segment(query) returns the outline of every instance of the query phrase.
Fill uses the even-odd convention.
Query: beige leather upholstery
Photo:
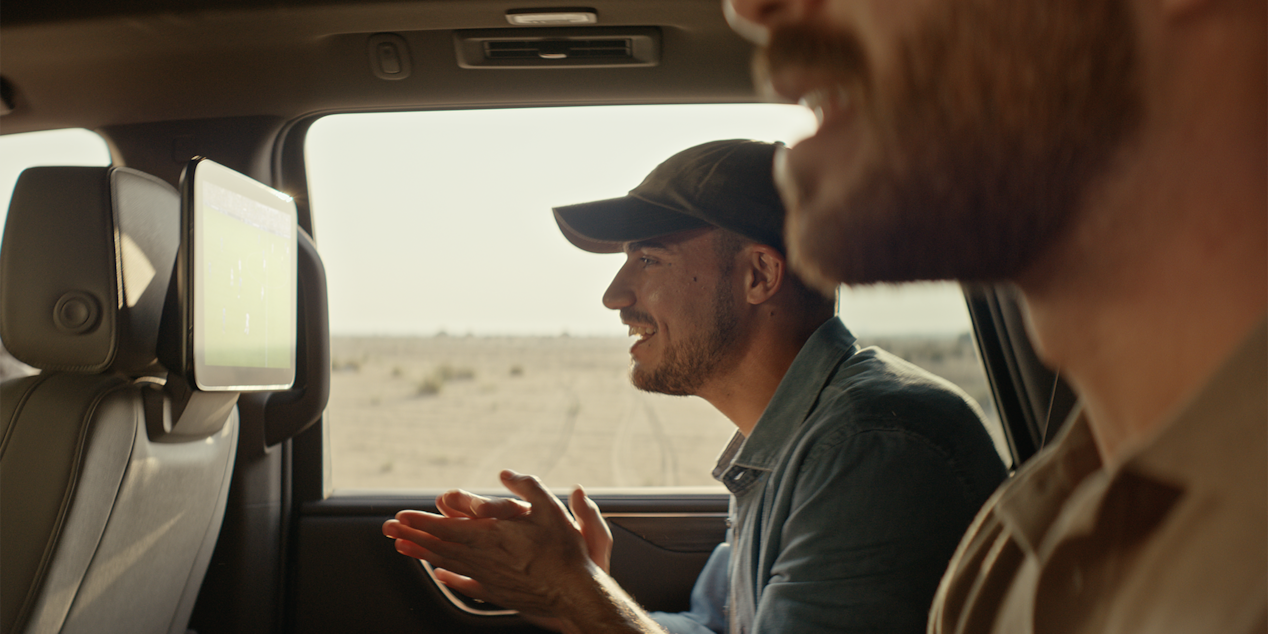
[[[15,189],[0,250],[0,336],[14,357],[42,370],[40,374],[0,384],[0,622],[0,632],[184,632],[217,537],[223,516],[238,433],[236,394],[174,394],[155,355],[166,293],[179,239],[179,195],[169,184],[127,168],[47,167],[24,171]]]

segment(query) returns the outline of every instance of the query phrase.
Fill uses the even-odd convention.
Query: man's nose
[[[619,310],[633,305],[634,301],[634,295],[626,278],[626,273],[629,266],[623,266],[616,274],[603,295],[602,300],[606,308],[614,310]]]
[[[725,14],[733,29],[748,39],[763,43],[768,32],[772,27],[799,22],[808,18],[819,5],[827,0],[723,0]]]

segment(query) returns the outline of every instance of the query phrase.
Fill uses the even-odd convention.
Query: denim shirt
[[[854,338],[835,317],[819,328],[800,351],[748,439],[736,434],[713,473],[733,494],[729,557],[723,548],[713,556],[697,584],[691,613],[656,616],[669,630],[681,632],[719,631],[723,613],[730,633],[923,632],[934,592],[963,532],[981,506],[1007,474],[982,423],[980,409],[954,385],[877,348],[859,349]],[[729,562],[729,584],[718,584],[717,567]],[[720,586],[728,586],[724,610]]]

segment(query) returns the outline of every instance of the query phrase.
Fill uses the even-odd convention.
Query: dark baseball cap
[[[645,240],[674,233],[713,226],[723,228],[785,252],[783,233],[785,210],[773,181],[773,160],[779,144],[737,139],[710,142],[679,152],[659,165],[636,187],[623,197],[553,208],[555,219],[566,238],[580,249],[596,253],[620,253],[624,242]]]

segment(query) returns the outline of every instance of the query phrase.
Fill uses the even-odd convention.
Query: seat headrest
[[[48,370],[133,373],[154,365],[163,306],[180,239],[180,198],[177,190],[164,181],[131,169],[119,167],[35,167],[21,173],[13,193],[0,252],[0,337],[13,356],[34,367]]]

